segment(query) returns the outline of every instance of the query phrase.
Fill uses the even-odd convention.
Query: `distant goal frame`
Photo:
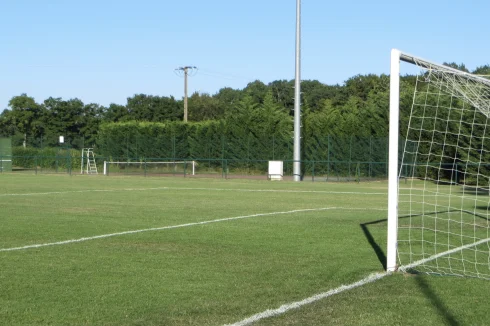
[[[144,161],[140,162],[132,161],[103,161],[103,175],[108,177],[109,173],[108,164],[135,165],[143,165],[146,167],[154,165],[159,164],[173,165],[175,167],[179,165],[184,165],[184,174],[189,175],[196,176],[196,168],[197,162],[194,160],[174,160],[170,161]],[[186,165],[190,165],[190,169],[189,173],[186,173]]]

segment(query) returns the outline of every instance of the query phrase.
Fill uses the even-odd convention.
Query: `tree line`
[[[78,98],[66,100],[51,97],[39,103],[25,93],[12,98],[9,102],[9,107],[0,114],[0,136],[11,136],[14,144],[35,147],[58,146],[58,136],[63,135],[71,148],[77,148],[97,146],[103,126],[133,122],[164,123],[183,121],[183,101],[172,97],[137,94],[128,98],[125,105],[111,104],[107,107],[94,103],[85,104]],[[368,74],[351,77],[341,85],[326,85],[316,80],[302,80],[302,114],[303,136],[305,140],[320,135],[343,136],[383,137],[388,135],[389,76],[383,75]],[[258,80],[250,83],[243,89],[222,88],[216,94],[194,93],[188,98],[189,116],[189,124],[199,124],[212,122],[224,124],[228,134],[243,137],[251,133],[258,137],[292,137],[292,121],[294,102],[294,80],[279,80],[266,84]],[[407,119],[411,104],[416,76],[407,74],[401,78],[401,119]],[[472,73],[481,74],[490,73],[490,67],[486,65],[475,69]],[[465,66],[452,63],[448,66],[468,71]]]

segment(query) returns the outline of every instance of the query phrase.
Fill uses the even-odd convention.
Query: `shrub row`
[[[79,169],[81,162],[81,151],[72,149],[58,148],[42,148],[42,149],[26,147],[12,147],[12,164],[14,168],[18,168],[33,169],[37,168],[46,169]]]

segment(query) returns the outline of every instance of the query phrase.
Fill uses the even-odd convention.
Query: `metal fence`
[[[267,178],[268,160],[284,160],[284,174],[287,179],[292,173],[293,140],[277,137],[257,137],[250,134],[244,137],[218,137],[214,135],[197,139],[189,137],[143,137],[139,135],[126,135],[121,139],[104,139],[94,149],[99,173],[102,173],[104,161],[137,162],[141,163],[124,166],[124,164],[110,165],[108,175],[136,174],[141,175],[180,175],[188,177],[208,177],[231,178],[237,177],[258,178]],[[386,179],[388,174],[388,139],[384,137],[357,137],[311,136],[303,138],[302,169],[303,180],[320,181],[357,181],[377,179]],[[81,173],[81,151],[70,148],[65,146],[38,148],[17,146],[13,148],[12,166],[13,172],[38,173]],[[164,168],[165,164],[160,165],[158,172],[154,162],[181,162],[184,161],[196,161],[194,176],[181,163],[178,168]]]

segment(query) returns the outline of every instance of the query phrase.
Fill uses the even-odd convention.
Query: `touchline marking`
[[[5,248],[0,248],[0,252],[16,251],[50,246],[69,244],[93,240],[138,233],[153,231],[157,231],[180,228],[222,222],[235,220],[255,217],[297,213],[306,212],[310,212],[332,210],[340,209],[347,210],[362,210],[359,208],[329,207],[325,207],[323,208],[302,209],[296,210],[256,214],[233,217],[210,220],[206,221],[189,223],[177,225],[152,228],[133,230],[120,232],[80,238],[48,243],[28,245],[19,247]],[[373,210],[381,210],[385,211],[387,209],[370,209]],[[361,209],[365,210],[365,207]]]
[[[220,188],[211,188],[171,187],[155,187],[151,188],[132,188],[110,189],[98,189],[84,190],[62,191],[43,192],[33,193],[22,193],[4,194],[0,194],[0,197],[17,196],[26,196],[45,195],[62,194],[79,193],[102,192],[134,191],[163,190],[195,190],[218,191],[226,191],[249,192],[266,192],[289,193],[310,193],[333,194],[343,194],[366,195],[388,195],[384,192],[350,192],[332,191],[310,190],[299,190],[253,189]]]
[[[361,280],[351,284],[347,285],[342,285],[336,288],[329,291],[318,294],[302,300],[282,305],[276,309],[270,309],[260,313],[251,316],[238,322],[232,324],[228,324],[224,326],[242,326],[249,325],[262,319],[273,317],[284,313],[290,310],[297,309],[301,307],[312,303],[349,290],[374,282],[383,278],[392,273],[375,273]]]
[[[262,319],[268,318],[280,315],[289,311],[290,310],[299,308],[303,306],[337,294],[346,291],[374,282],[383,278],[388,275],[394,274],[391,272],[387,272],[383,273],[379,273],[373,274],[357,282],[347,285],[342,285],[339,287],[329,291],[315,295],[305,299],[291,303],[285,304],[276,309],[270,309],[260,313],[251,316],[233,324],[228,324],[223,326],[246,326]],[[404,272],[408,271],[410,269],[450,254],[473,247],[477,246],[486,242],[490,242],[490,238],[486,238],[471,244],[466,245],[459,247],[440,253],[405,266],[400,266],[399,271]]]
[[[100,192],[105,192],[128,191],[135,191],[158,190],[163,190],[170,189],[167,187],[158,187],[154,188],[133,188],[111,189],[96,189],[84,190],[64,191],[48,192],[30,193],[18,194],[20,193],[6,194],[0,194],[0,197],[15,196],[30,196],[41,195],[64,194],[77,193]]]
[[[253,192],[266,192],[289,193],[311,193],[334,194],[348,194],[371,195],[387,195],[387,193],[371,192],[347,192],[333,191],[311,190],[292,190],[270,189],[237,189],[229,188],[231,189],[221,188],[193,188],[177,187],[172,188],[167,188],[173,190],[205,190],[226,191],[230,191]]]

